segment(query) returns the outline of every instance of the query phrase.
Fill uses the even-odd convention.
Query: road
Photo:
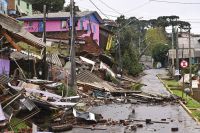
[[[167,124],[154,123],[152,124],[147,124],[144,122],[138,122],[142,124],[143,124],[143,128],[139,128],[135,131],[134,132],[137,133],[172,133],[171,129],[174,128],[178,128],[178,131],[174,133],[200,133],[200,125],[197,124],[187,113],[179,104],[172,104],[167,103],[163,105],[147,104],[117,104],[105,105],[91,108],[90,111],[94,113],[101,114],[106,119],[118,120],[129,119],[134,119],[141,120],[150,119],[153,121],[161,121],[161,119],[166,119],[166,122],[170,122]],[[155,94],[160,94],[168,96],[170,94],[169,93],[165,88],[156,75],[159,74],[163,74],[167,72],[163,69],[150,69],[152,70],[147,70],[144,72],[148,75],[142,77],[142,83],[146,84],[147,86],[142,87],[142,91]],[[97,127],[105,128],[107,129],[102,131],[100,130],[94,130],[78,129],[74,128],[70,133],[117,133],[132,132],[134,131],[131,131],[122,126],[98,126],[97,124]],[[133,109],[135,109],[135,113],[131,113]],[[137,122],[133,122],[133,124],[139,123]]]

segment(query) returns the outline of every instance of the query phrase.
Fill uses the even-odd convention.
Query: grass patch
[[[180,87],[179,83],[175,80],[164,80],[164,83],[169,87]]]
[[[183,96],[184,101],[185,100],[187,99],[186,107],[187,106],[189,108],[200,108],[200,103],[192,98],[193,97],[187,96],[187,98],[185,93]],[[182,91],[178,90],[172,90],[172,92],[176,95],[180,97],[182,97]]]
[[[182,97],[182,91],[180,90],[171,89],[173,88],[177,87],[176,88],[180,87],[179,83],[175,80],[163,80],[165,85],[169,88],[167,89],[170,89],[173,93],[174,94],[180,97]],[[183,92],[183,98],[186,102],[186,106],[189,108],[192,108],[196,109],[200,108],[200,103],[191,97],[190,96],[186,96],[185,92],[184,94]],[[193,117],[196,117],[200,122],[200,111],[198,110],[191,110]]]
[[[200,111],[196,110],[193,110],[192,113],[192,115],[198,119],[200,122]]]

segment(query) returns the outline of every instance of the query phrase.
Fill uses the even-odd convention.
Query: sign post
[[[182,69],[183,81],[182,85],[183,84],[182,97],[183,100],[183,94],[185,86],[184,79],[185,78],[184,75],[184,71],[183,70],[188,67],[188,62],[184,60],[182,60],[180,64],[180,65]]]

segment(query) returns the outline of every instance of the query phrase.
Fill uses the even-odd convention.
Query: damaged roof
[[[13,38],[22,40],[23,41],[30,45],[34,45],[32,46],[39,48],[44,48],[45,46],[45,45],[40,38],[36,37],[32,34],[25,30],[22,26],[23,25],[20,25],[19,21],[15,20],[15,19],[3,14],[0,14],[0,29],[2,28],[8,31],[13,37]]]
[[[95,88],[103,89],[107,91],[113,92],[117,90],[116,89],[110,85],[105,81],[101,79],[91,72],[87,70],[82,70],[77,76],[77,83],[79,84],[83,84],[87,85],[92,86]]]

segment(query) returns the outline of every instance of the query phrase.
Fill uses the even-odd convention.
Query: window
[[[66,20],[62,20],[61,23],[61,29],[66,29],[67,27],[67,21]]]
[[[29,9],[29,3],[27,3],[27,9]]]
[[[19,0],[18,1],[18,5],[20,5],[21,1]]]

